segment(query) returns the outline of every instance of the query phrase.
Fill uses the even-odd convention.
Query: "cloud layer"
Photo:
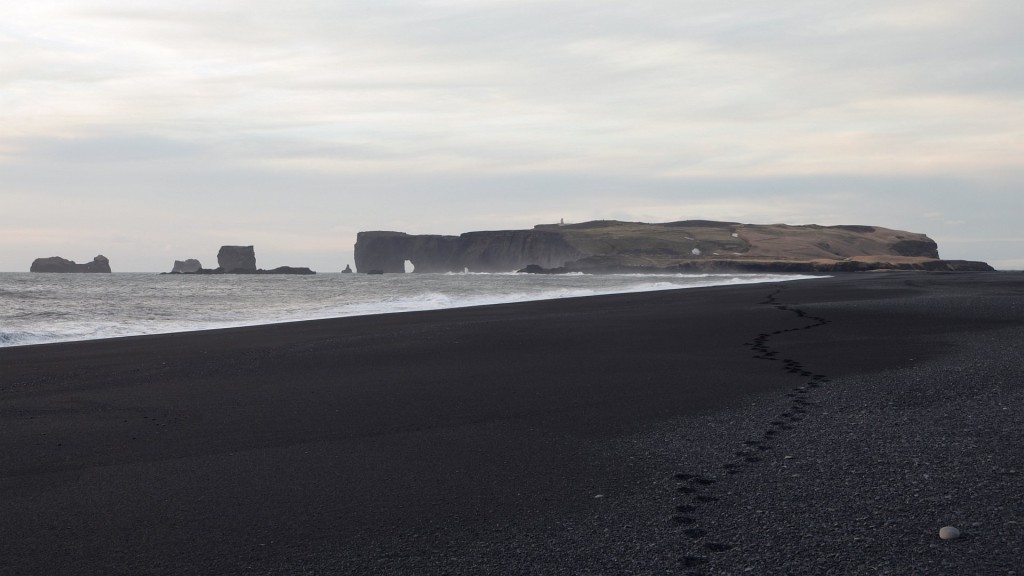
[[[1024,156],[1024,35],[1024,7],[1011,1],[874,1],[830,6],[808,1],[579,1],[291,2],[138,2],[90,1],[20,3],[0,28],[0,118],[0,193],[2,197],[0,270],[25,270],[33,257],[57,254],[83,260],[103,251],[118,270],[163,270],[176,258],[212,256],[221,243],[256,243],[262,265],[294,264],[329,271],[345,266],[356,230],[381,228],[447,233],[599,218],[655,220],[701,217],[761,222],[874,224],[928,232],[947,256],[1009,262],[1024,257],[1011,214],[1024,207],[1016,190]]]

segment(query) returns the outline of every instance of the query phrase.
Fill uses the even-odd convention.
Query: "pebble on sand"
[[[955,539],[960,536],[960,531],[956,527],[950,526],[943,526],[939,531],[939,535],[940,539],[946,540]]]

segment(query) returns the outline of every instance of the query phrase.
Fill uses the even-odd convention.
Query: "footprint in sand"
[[[707,534],[706,530],[699,528],[689,528],[682,531],[688,537],[694,539],[698,539],[702,538]]]

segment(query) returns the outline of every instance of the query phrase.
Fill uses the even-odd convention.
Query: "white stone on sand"
[[[939,531],[939,537],[944,540],[957,539],[960,535],[960,531],[956,527],[950,526],[944,526]]]

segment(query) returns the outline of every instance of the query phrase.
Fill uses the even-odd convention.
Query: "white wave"
[[[744,275],[701,274],[658,275],[636,274],[595,276],[585,275],[466,274],[396,275],[390,278],[322,278],[318,287],[305,282],[278,285],[284,292],[275,292],[244,277],[235,283],[219,278],[217,283],[168,283],[165,277],[139,277],[116,299],[109,298],[106,284],[97,297],[104,303],[115,301],[115,307],[101,311],[78,301],[82,294],[60,293],[73,313],[62,318],[54,309],[59,302],[43,301],[28,314],[6,316],[7,330],[0,332],[0,347],[271,324],[296,321],[444,309],[497,304],[713,286],[797,280],[816,276],[756,274]]]
[[[5,347],[27,345],[63,341],[69,341],[75,339],[88,339],[86,338],[75,338],[70,335],[52,332],[5,331],[0,331],[0,347]]]

